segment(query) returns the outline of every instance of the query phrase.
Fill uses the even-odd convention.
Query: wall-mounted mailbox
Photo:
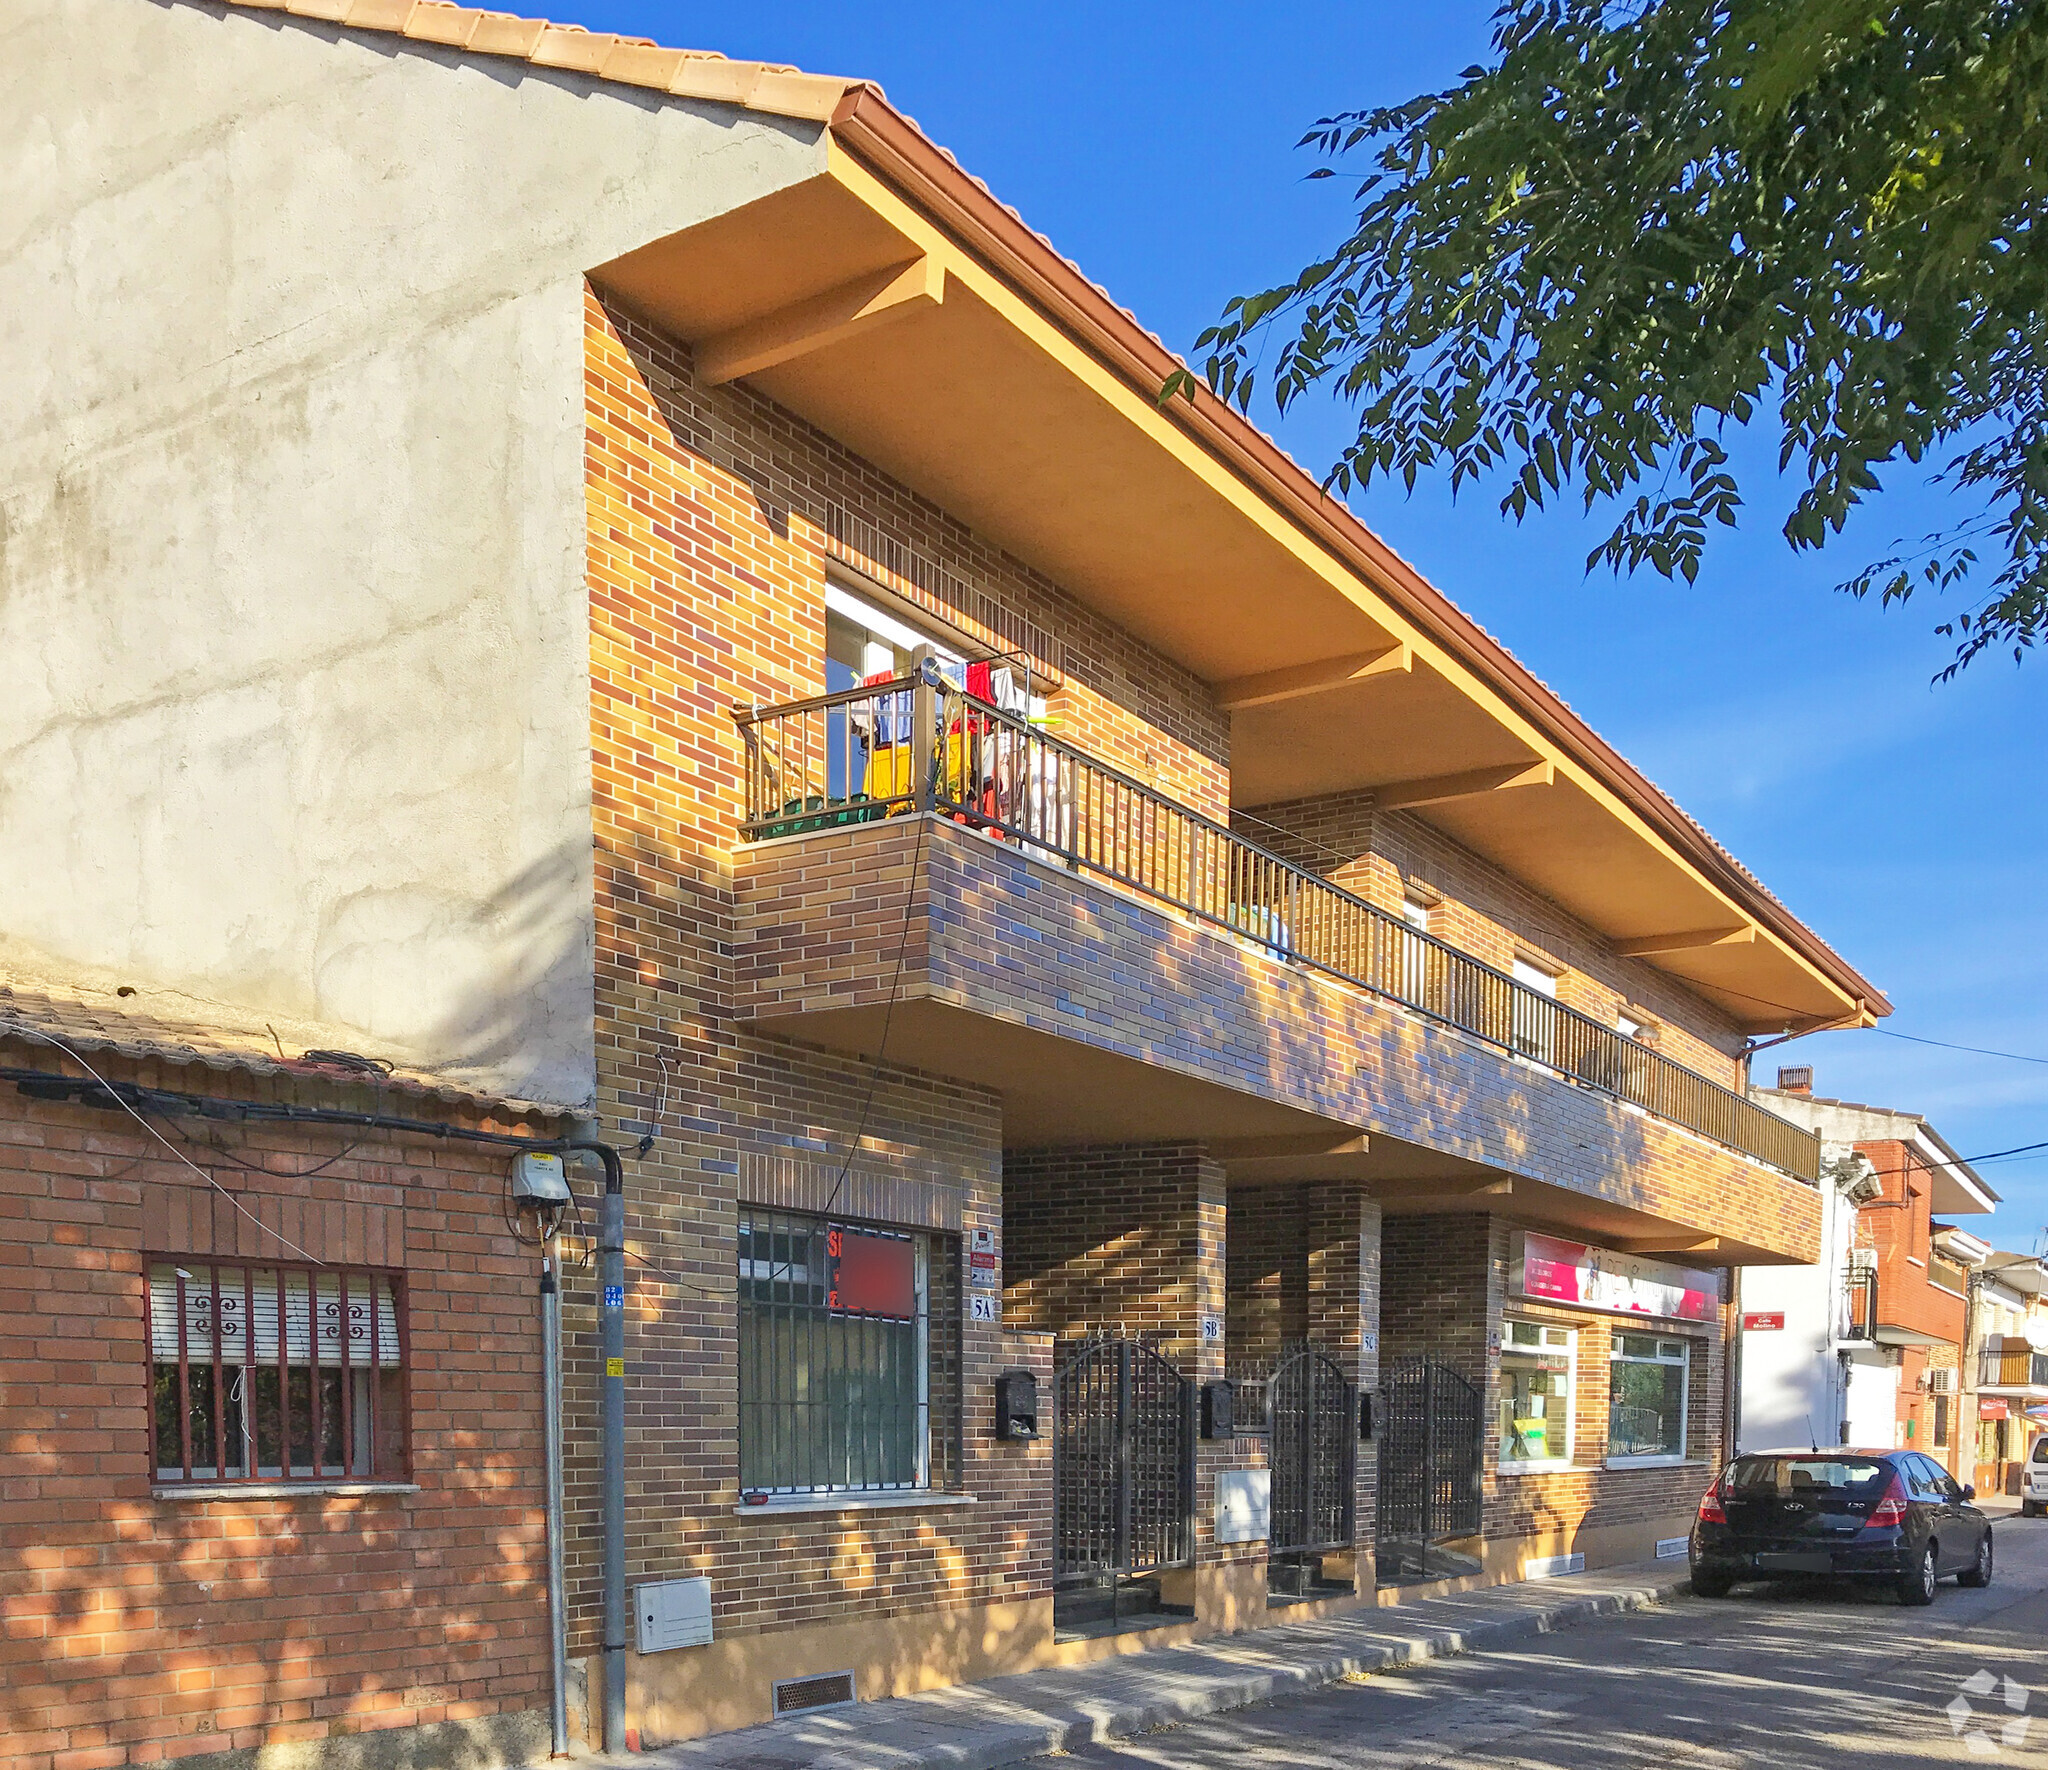
[[[1201,1391],[1201,1430],[1204,1440],[1230,1439],[1236,1436],[1236,1384],[1228,1378],[1204,1382]]]
[[[998,1440],[1017,1442],[1034,1440],[1039,1437],[1038,1416],[1038,1386],[1035,1374],[1025,1369],[1011,1369],[998,1374],[995,1385]]]

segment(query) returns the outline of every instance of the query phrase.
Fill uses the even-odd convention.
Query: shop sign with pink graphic
[[[1611,1312],[1682,1321],[1709,1322],[1716,1320],[1721,1297],[1720,1275],[1527,1232],[1514,1236],[1512,1286],[1521,1296]]]

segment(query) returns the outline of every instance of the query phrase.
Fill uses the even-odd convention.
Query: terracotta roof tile
[[[618,83],[814,121],[828,120],[854,81],[806,73],[787,65],[731,60],[715,52],[665,48],[649,39],[588,30],[583,26],[453,4],[450,0],[224,0],[224,4],[254,10],[279,11],[356,30],[383,32],[464,51],[526,60],[534,65],[580,73]]]
[[[453,1104],[561,1117],[571,1107],[506,1096],[370,1051],[351,1062],[342,1047],[349,1036],[293,1020],[270,1023],[224,1010],[210,1016],[189,999],[151,990],[148,997],[162,1000],[160,1009],[132,1005],[141,997],[119,998],[113,990],[0,979],[0,1039],[89,1054],[112,1053],[131,1059],[267,1077],[286,1077],[382,1089]],[[285,1032],[301,1054],[285,1056]]]

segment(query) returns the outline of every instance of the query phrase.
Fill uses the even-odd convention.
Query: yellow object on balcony
[[[906,743],[879,747],[870,756],[866,788],[869,798],[887,800],[915,797],[913,746]],[[966,735],[956,731],[945,736],[941,778],[938,784],[941,797],[957,801],[964,797],[967,781]]]

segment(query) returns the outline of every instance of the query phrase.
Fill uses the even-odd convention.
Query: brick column
[[[1276,1358],[1284,1344],[1309,1336],[1307,1308],[1309,1239],[1305,1225],[1308,1189],[1293,1183],[1241,1187],[1231,1192],[1228,1213],[1227,1301],[1228,1353],[1234,1369]]]
[[[1307,1268],[1306,1322],[1308,1338],[1339,1361],[1363,1394],[1377,1389],[1379,1367],[1381,1228],[1380,1206],[1363,1184],[1345,1183],[1304,1187],[1302,1216]],[[1351,1570],[1356,1590],[1366,1594],[1374,1589],[1373,1545],[1377,1471],[1375,1445],[1358,1444],[1354,1485],[1354,1548]]]

